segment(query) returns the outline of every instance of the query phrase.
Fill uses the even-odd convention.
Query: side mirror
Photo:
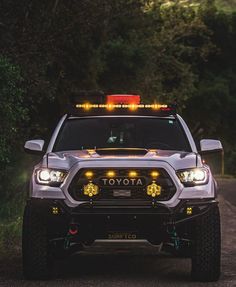
[[[223,147],[220,141],[218,140],[206,139],[204,139],[200,141],[201,152],[205,152],[203,153],[209,152],[213,152],[222,151],[223,149]]]
[[[39,139],[37,140],[32,140],[26,141],[25,146],[24,144],[24,148],[27,153],[36,154],[41,154],[43,152],[44,142],[45,144],[44,140]]]

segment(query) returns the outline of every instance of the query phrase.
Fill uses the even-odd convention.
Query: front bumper
[[[168,229],[173,227],[183,226],[209,211],[215,205],[219,203],[214,200],[182,200],[176,207],[172,208],[167,207],[163,204],[159,204],[155,206],[112,206],[96,206],[86,203],[74,208],[68,207],[63,200],[30,199],[27,204],[29,204],[44,218],[50,232],[51,239],[58,238],[66,238],[71,227],[74,226],[78,231],[75,236],[76,242],[92,242],[97,239],[109,239],[112,233],[127,234],[130,236],[135,233],[135,239],[145,239],[156,244],[167,240],[168,234]]]

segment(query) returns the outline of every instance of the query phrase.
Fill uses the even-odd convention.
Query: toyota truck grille
[[[99,201],[106,200],[137,200],[148,201],[155,199],[159,201],[166,201],[172,198],[176,191],[176,188],[172,180],[166,171],[161,168],[155,170],[147,168],[137,169],[129,168],[121,169],[123,168],[110,170],[102,168],[97,168],[95,169],[80,169],[73,179],[68,190],[73,199],[77,201],[87,201],[91,199]],[[158,192],[154,193],[155,187]],[[154,183],[154,189],[152,188]]]

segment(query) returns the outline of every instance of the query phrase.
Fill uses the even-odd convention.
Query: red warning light
[[[112,95],[107,95],[107,104],[122,104],[135,105],[139,105],[140,103],[140,95],[131,95],[119,94],[116,94]]]
[[[172,109],[174,108],[167,106],[169,107],[161,107],[160,110],[162,111],[169,112],[175,109]]]

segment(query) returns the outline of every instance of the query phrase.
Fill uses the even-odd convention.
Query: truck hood
[[[50,168],[54,168],[68,170],[74,165],[79,163],[83,161],[109,161],[124,160],[126,165],[128,160],[146,161],[151,160],[166,162],[176,170],[181,169],[192,168],[198,166],[200,159],[198,155],[192,152],[171,151],[165,150],[156,150],[134,149],[102,149],[100,150],[89,150],[67,151],[60,152],[50,153],[44,156],[43,162],[43,166],[47,166]]]

